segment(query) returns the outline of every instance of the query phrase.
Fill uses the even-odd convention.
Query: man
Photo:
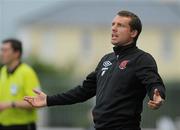
[[[59,105],[65,105],[83,102],[95,96],[96,96],[96,104],[92,112],[96,130],[140,130],[140,124],[142,108],[143,104],[143,100],[146,94],[147,93],[150,98],[148,104],[151,109],[158,109],[162,104],[165,98],[165,88],[162,80],[158,73],[157,68],[155,61],[151,55],[141,50],[136,47],[136,42],[141,31],[142,27],[140,19],[134,13],[127,11],[119,11],[115,17],[112,22],[112,37],[111,42],[114,46],[113,48],[114,52],[108,54],[103,57],[94,71],[87,76],[82,85],[74,88],[65,93],[59,94],[52,96],[48,96],[44,93],[36,90],[34,92],[38,95],[34,97],[25,96],[27,97],[23,98],[28,102],[34,107],[41,107]]]
[[[1,70],[0,73],[0,130],[36,130],[35,121],[36,123],[36,112],[34,108],[26,102],[22,100],[25,95],[33,96],[34,94],[32,91],[32,89],[38,88],[40,85],[37,77],[36,74],[32,68],[26,64],[21,62],[22,50],[22,43],[19,41],[15,39],[8,39],[2,42],[1,51],[1,61],[4,65]]]

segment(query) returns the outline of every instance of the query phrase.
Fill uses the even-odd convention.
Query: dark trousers
[[[8,126],[4,126],[0,125],[0,130],[36,130],[36,124],[34,123],[30,123],[32,124],[22,125],[16,125]]]

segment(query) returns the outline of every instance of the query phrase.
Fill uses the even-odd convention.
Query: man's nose
[[[113,26],[112,27],[112,32],[117,32],[117,29],[115,25]]]

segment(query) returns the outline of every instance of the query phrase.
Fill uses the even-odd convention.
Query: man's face
[[[6,65],[7,64],[9,64],[17,58],[17,52],[15,52],[11,46],[11,44],[9,43],[4,43],[6,44],[2,44],[1,47],[1,51],[0,55],[2,63]]]
[[[116,15],[112,22],[112,34],[111,43],[114,45],[122,45],[122,46],[127,44],[133,41],[133,38],[137,35],[134,35],[134,34],[131,30],[129,23],[130,23],[131,19],[130,17],[126,17],[117,15],[117,17]]]

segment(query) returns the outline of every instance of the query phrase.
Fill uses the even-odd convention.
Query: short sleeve
[[[35,94],[34,95],[33,89],[40,89],[40,83],[37,75],[33,69],[31,68],[29,68],[29,69],[25,71],[24,78],[24,89],[25,95],[30,96],[34,96]]]

